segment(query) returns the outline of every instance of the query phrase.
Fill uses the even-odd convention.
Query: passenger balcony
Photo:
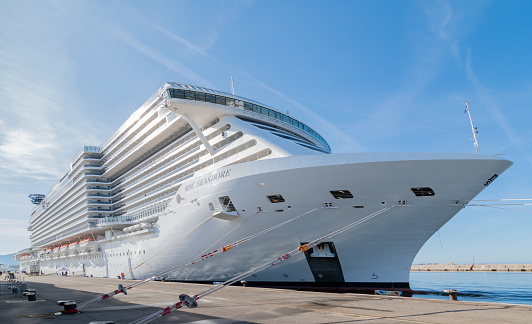
[[[86,189],[86,191],[91,192],[105,191],[107,192],[113,190],[110,188],[105,188],[99,187],[87,186]]]
[[[113,196],[109,193],[105,194],[87,193],[86,196],[89,197],[103,197],[103,198],[107,197],[111,197]]]
[[[101,167],[101,165],[99,164],[84,164],[83,167],[85,169],[94,169],[92,168],[100,169]]]
[[[110,183],[112,182],[108,180],[94,179],[86,179],[85,182],[88,183]]]
[[[87,176],[101,176],[103,174],[103,170],[102,172],[84,172],[84,175]]]
[[[113,203],[114,202],[104,201],[95,201],[91,200],[87,201],[87,203],[88,206],[99,205],[112,205]]]
[[[96,161],[100,161],[101,159],[101,157],[97,156],[85,156],[84,155],[83,160],[88,161],[92,160]]]
[[[99,172],[97,173],[101,174],[105,171],[103,171],[101,166],[97,165],[84,165],[83,168],[86,171]]]
[[[105,209],[100,207],[96,208],[92,207],[89,207],[88,210],[89,211],[107,212],[111,212],[112,210],[112,208],[107,208]]]

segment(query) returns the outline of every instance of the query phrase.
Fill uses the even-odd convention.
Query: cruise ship
[[[30,217],[31,247],[15,254],[21,270],[46,274],[67,272],[71,275],[114,277],[124,274],[127,279],[143,279],[254,234],[263,233],[232,250],[165,275],[166,279],[187,282],[222,282],[308,242],[326,236],[318,245],[278,265],[244,278],[248,285],[348,291],[352,289],[377,288],[409,289],[409,270],[417,253],[428,239],[513,163],[496,155],[436,153],[365,153],[333,154],[325,139],[303,122],[267,105],[232,94],[187,84],[168,82],[160,88],[101,146],[85,146],[71,159],[70,169],[46,195],[29,195],[35,205]],[[325,235],[359,220],[366,220],[349,230],[330,237]],[[368,220],[367,215],[380,214]]]

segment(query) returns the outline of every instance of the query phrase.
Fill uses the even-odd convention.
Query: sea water
[[[506,272],[434,272],[414,271],[410,273],[410,286],[412,290],[431,292],[426,294],[413,294],[415,298],[449,299],[449,295],[443,293],[444,289],[454,289],[458,290],[458,300],[468,301],[489,302],[532,305],[532,273]]]

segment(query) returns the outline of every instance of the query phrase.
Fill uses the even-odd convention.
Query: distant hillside
[[[0,255],[0,264],[15,265],[19,265],[19,261],[14,261],[13,258],[13,254],[8,254],[6,255]]]

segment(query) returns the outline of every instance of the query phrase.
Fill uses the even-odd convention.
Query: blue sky
[[[484,154],[503,154],[516,164],[483,192],[477,199],[532,198],[532,59],[532,3],[528,1],[188,1],[9,1],[0,1],[0,254],[10,253],[29,246],[28,218],[32,208],[27,195],[31,193],[48,193],[54,183],[68,171],[70,158],[84,145],[100,145],[165,81],[184,82],[230,92],[230,76],[234,77],[237,94],[254,99],[284,111],[310,125],[328,141],[334,153],[353,152],[447,152],[474,153],[469,121],[463,110],[467,100],[479,133],[480,149]],[[476,207],[467,207],[430,239],[418,255],[415,262],[446,262],[475,263],[532,263],[529,231],[532,226],[532,208],[525,206],[507,206],[521,211]]]

